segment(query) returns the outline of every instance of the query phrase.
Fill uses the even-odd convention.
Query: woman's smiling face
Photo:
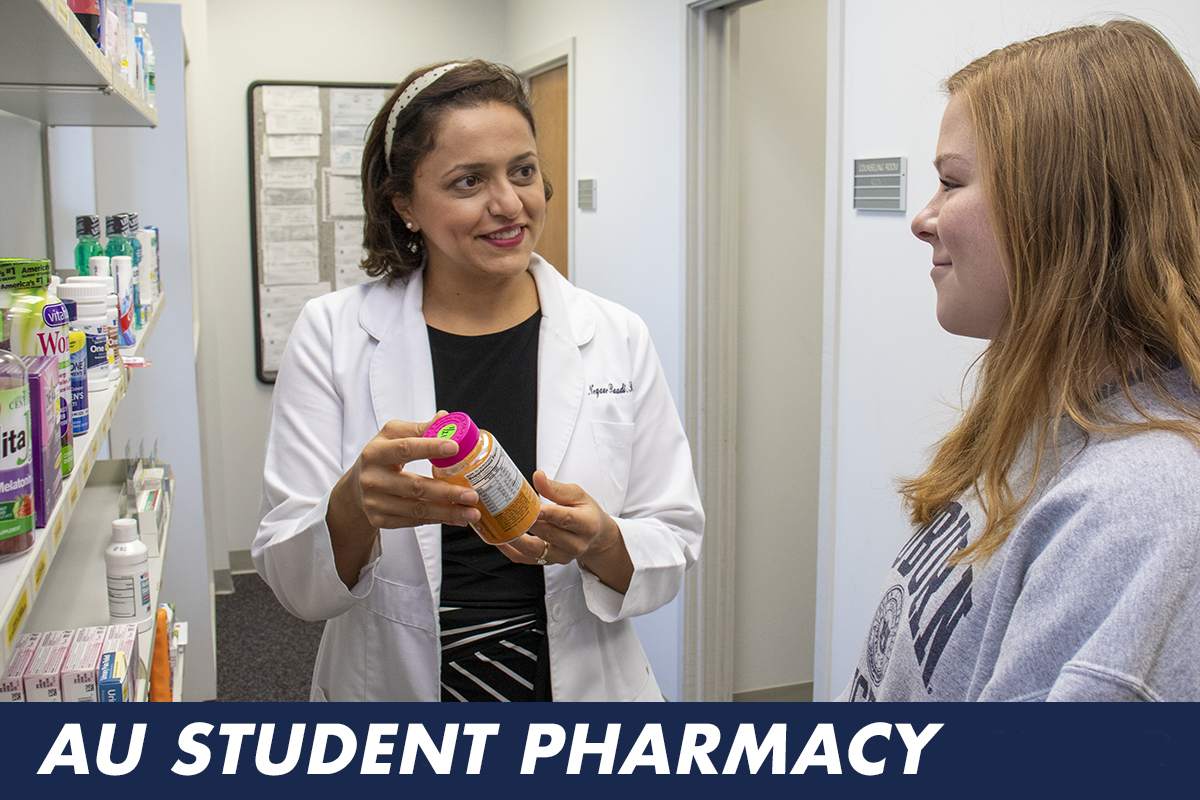
[[[935,161],[941,186],[927,205],[914,219],[911,227],[914,235],[933,246],[933,267],[931,274],[937,293],[937,318],[942,327],[950,333],[988,340],[1000,333],[1006,323],[1010,306],[1006,269],[981,184],[975,136],[968,110],[962,101],[952,95],[943,117]]]
[[[525,271],[543,227],[546,209],[545,193],[533,131],[520,111],[504,103],[490,102],[480,106],[444,111],[438,123],[435,148],[420,162],[414,177],[414,186],[411,198],[393,197],[393,205],[404,221],[423,236],[429,253],[429,269],[477,280],[506,279]]]

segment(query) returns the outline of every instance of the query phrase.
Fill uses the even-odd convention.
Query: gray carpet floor
[[[215,625],[217,668],[217,702],[303,702],[308,701],[312,672],[325,622],[306,622],[293,616],[282,607],[270,589],[256,573],[233,575],[234,592],[215,596]]]

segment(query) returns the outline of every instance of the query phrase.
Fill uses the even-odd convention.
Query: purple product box
[[[56,395],[58,379],[58,362],[56,356],[34,356],[25,358],[30,390],[34,491],[35,527],[44,528],[52,511],[62,492],[62,447],[59,423],[59,409]]]

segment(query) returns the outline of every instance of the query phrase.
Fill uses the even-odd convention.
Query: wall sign
[[[906,187],[907,157],[892,157],[891,158],[859,159],[854,160],[854,175],[853,208],[860,210],[889,211],[906,211]]]

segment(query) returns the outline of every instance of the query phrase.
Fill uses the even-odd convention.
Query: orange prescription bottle
[[[487,430],[480,430],[467,414],[456,411],[433,422],[423,435],[427,438],[451,439],[459,445],[458,454],[444,458],[430,458],[435,478],[473,489],[481,499],[475,506],[481,513],[481,520],[471,526],[486,543],[497,545],[511,541],[527,531],[537,519],[541,500],[496,439]]]

